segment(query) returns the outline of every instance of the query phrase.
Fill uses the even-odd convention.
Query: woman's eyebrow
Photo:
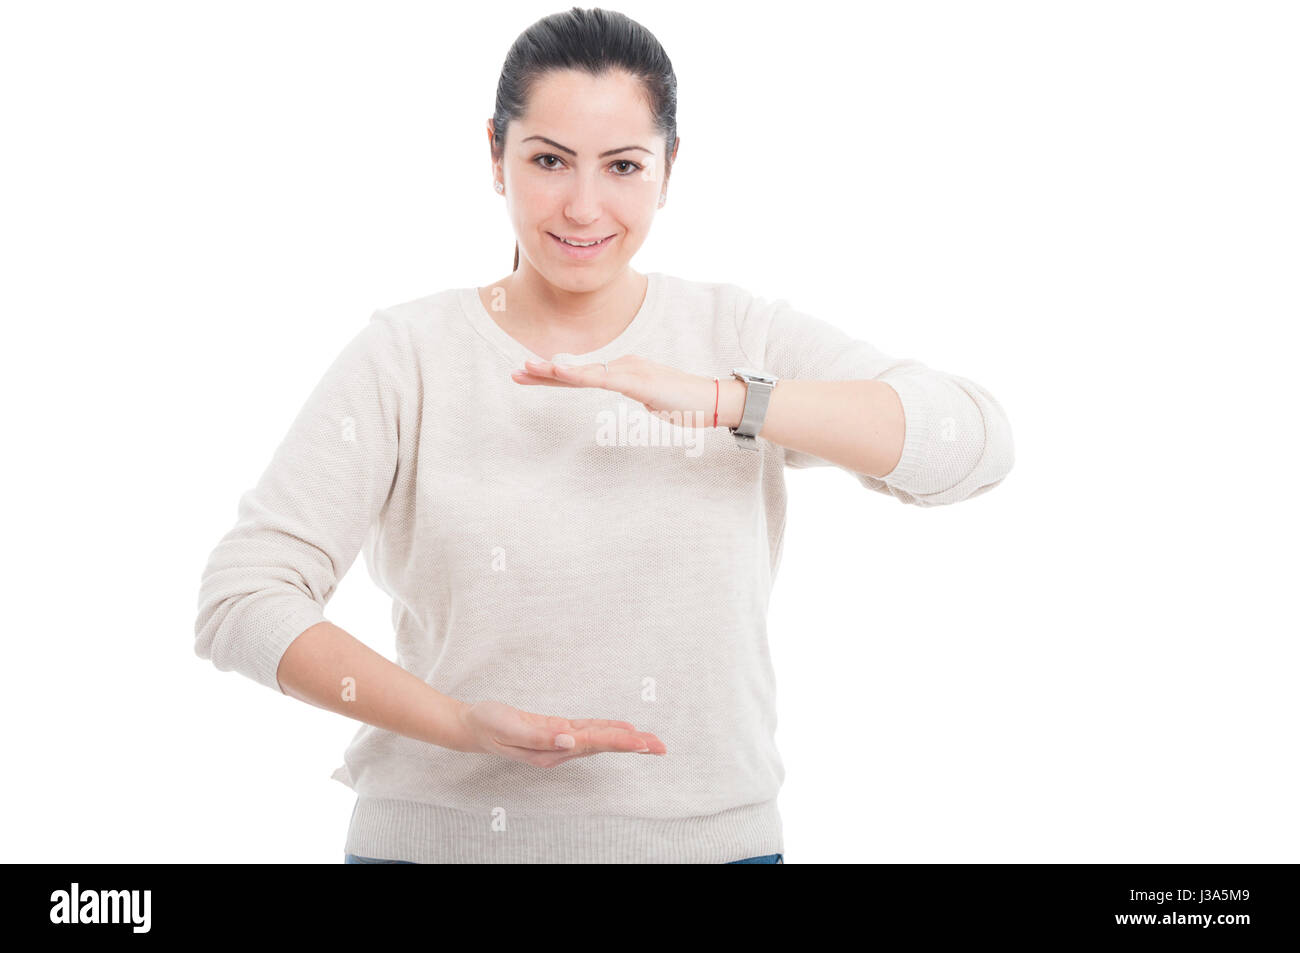
[[[524,138],[521,142],[526,142],[535,139],[540,140],[549,144],[558,149],[576,157],[577,153],[573,150],[543,136],[535,135]],[[633,150],[640,150],[652,156],[655,154],[644,147],[635,145],[631,145],[605,151],[599,154],[598,158],[602,158],[622,152]]]

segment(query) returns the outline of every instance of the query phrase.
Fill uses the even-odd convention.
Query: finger
[[[538,384],[557,387],[573,387],[577,385],[521,371],[513,371],[511,375],[512,379],[521,384]]]
[[[568,383],[574,386],[604,388],[609,387],[612,372],[607,372],[603,363],[576,365],[557,364],[553,362],[546,362],[540,365],[526,360],[525,365],[531,373],[552,374],[556,380]]]
[[[567,719],[557,716],[548,716],[520,711],[518,717],[512,718],[495,740],[504,746],[540,751],[552,751],[577,748],[579,744],[577,737],[578,732]]]
[[[553,736],[549,735],[545,738],[538,738],[532,742],[517,744],[494,738],[495,743],[504,748],[509,748],[523,751],[549,753],[568,749],[572,750],[579,744],[571,733],[560,733]],[[573,740],[574,744],[563,744],[557,743],[565,738]]]
[[[526,371],[536,377],[540,378],[549,379],[559,382],[563,379],[556,372],[558,365],[551,361],[536,361],[528,359],[524,361],[524,367]]]
[[[657,747],[666,748],[652,733],[632,731],[616,728],[604,728],[598,727],[584,730],[578,738],[578,751],[588,750],[620,752],[634,752],[648,747],[653,753]]]
[[[632,753],[650,756],[664,755],[667,753],[665,744],[651,733],[645,732],[632,732],[619,742],[615,748],[592,743],[585,744],[580,740],[579,747],[571,753],[553,755],[549,763],[555,765],[577,758],[603,753]]]
[[[555,753],[556,760],[552,761],[553,764],[558,764],[575,758],[588,757],[604,753],[635,754],[651,757],[665,755],[667,749],[657,750],[652,745],[645,745],[639,748],[613,749],[606,749],[594,747],[568,754]]]
[[[621,728],[630,731],[637,731],[636,727],[631,723],[624,721],[605,719],[598,719],[585,718],[581,719],[570,719],[569,724],[575,728],[593,728],[598,727]]]
[[[647,748],[650,750],[640,753],[645,753],[661,755],[667,753],[666,744],[656,736],[649,732],[637,732],[636,734],[642,744],[638,748]]]

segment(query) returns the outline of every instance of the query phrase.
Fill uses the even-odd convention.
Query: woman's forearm
[[[834,381],[782,379],[773,390],[760,436],[771,442],[827,460],[833,464],[874,477],[887,477],[901,459],[905,434],[905,413],[896,391],[886,382],[875,380]],[[732,377],[720,402],[719,425],[739,426],[746,390],[745,382]]]
[[[442,693],[378,653],[336,625],[324,620],[312,626],[292,641],[279,663],[277,678],[283,693],[308,703],[408,737],[455,750],[478,752],[459,715],[469,704]]]

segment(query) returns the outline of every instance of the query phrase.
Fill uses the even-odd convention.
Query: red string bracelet
[[[718,425],[717,421],[718,417],[718,406],[720,394],[720,389],[719,378],[715,376],[715,407],[713,417],[713,426],[715,429]]]

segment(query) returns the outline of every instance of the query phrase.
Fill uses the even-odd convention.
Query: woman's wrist
[[[739,426],[742,418],[747,389],[745,382],[737,378],[730,377],[719,380],[718,407],[718,427],[734,428]]]
[[[450,696],[440,694],[433,708],[433,725],[431,729],[431,738],[435,739],[433,743],[451,750],[470,753],[482,753],[470,729],[465,716],[471,704]]]

